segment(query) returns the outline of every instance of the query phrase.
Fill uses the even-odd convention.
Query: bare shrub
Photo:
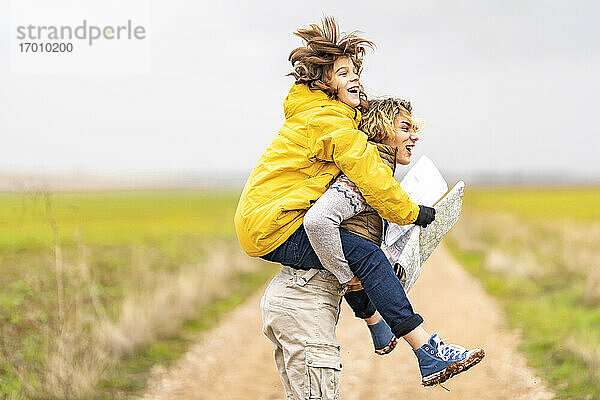
[[[65,323],[56,331],[51,333],[48,338],[49,347],[45,360],[45,369],[41,389],[39,393],[40,397],[49,397],[67,399],[74,399],[85,398],[95,392],[98,383],[107,369],[111,366],[114,361],[106,351],[96,343],[92,335],[76,321],[71,319]]]
[[[24,385],[25,392],[36,397],[47,398],[75,399],[84,398],[95,392],[98,383],[107,369],[114,363],[114,359],[94,340],[93,331],[94,323],[106,316],[94,291],[88,268],[86,247],[79,243],[79,259],[77,263],[66,262],[61,255],[60,261],[60,275],[57,279],[60,283],[61,291],[57,298],[59,310],[58,320],[50,322],[47,326],[40,326],[44,340],[42,355],[39,362],[31,363],[17,363],[16,367],[25,375],[35,375],[36,379],[28,379],[34,384]],[[86,312],[83,306],[87,299],[91,299],[96,314]],[[72,287],[75,291],[74,296],[64,296],[64,287]],[[55,233],[55,254],[63,252]]]
[[[102,375],[112,361],[104,349],[95,343],[88,327],[88,323],[94,320],[96,316],[89,316],[84,313],[82,305],[84,302],[82,292],[84,285],[91,287],[85,256],[85,249],[81,248],[79,268],[66,261],[59,239],[59,231],[54,217],[50,192],[44,192],[46,217],[53,233],[54,261],[54,270],[56,279],[58,319],[43,328],[45,344],[41,363],[36,363],[30,368],[22,364],[17,367],[25,373],[37,375],[37,379],[34,379],[35,384],[24,387],[29,393],[39,397],[48,397],[68,399],[84,398],[94,391]],[[66,286],[74,286],[76,295],[69,299],[64,295]],[[91,298],[95,300],[93,292]]]

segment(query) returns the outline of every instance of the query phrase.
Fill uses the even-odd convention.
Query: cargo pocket
[[[339,400],[339,384],[342,365],[339,346],[325,343],[308,343],[305,348],[306,352],[306,367],[305,398],[308,400]]]

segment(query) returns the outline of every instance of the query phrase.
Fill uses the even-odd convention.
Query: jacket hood
[[[286,120],[297,114],[313,108],[322,107],[328,107],[335,108],[337,112],[342,112],[358,122],[360,121],[361,115],[360,111],[336,100],[329,99],[326,93],[320,90],[312,90],[303,84],[293,84],[284,102],[284,113]]]

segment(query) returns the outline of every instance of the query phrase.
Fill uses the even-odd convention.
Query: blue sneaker
[[[451,344],[449,345],[444,344],[437,334],[434,334],[427,343],[417,350],[413,350],[418,359],[422,380],[423,386],[430,386],[441,383],[479,363],[485,355],[484,349],[475,349],[469,350],[461,346]]]

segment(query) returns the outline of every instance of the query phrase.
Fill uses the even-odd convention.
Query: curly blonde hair
[[[305,84],[311,89],[318,89],[324,91],[331,99],[337,99],[337,89],[330,86],[329,82],[331,81],[333,65],[336,59],[340,57],[349,57],[356,68],[359,76],[362,68],[362,60],[367,47],[374,48],[374,43],[358,36],[357,30],[348,34],[340,31],[337,23],[333,17],[324,17],[321,26],[312,23],[308,29],[300,29],[294,34],[303,39],[305,45],[292,50],[288,58],[295,70],[287,75],[295,77],[297,84]],[[361,106],[366,106],[367,97],[360,87]]]
[[[396,134],[394,130],[393,122],[397,116],[403,113],[410,117],[412,114],[412,106],[410,101],[396,98],[387,98],[383,99],[373,99],[368,101],[368,108],[363,114],[359,129],[366,133],[370,140],[376,142],[381,142],[387,139],[393,139]],[[415,132],[419,127],[413,124]]]

